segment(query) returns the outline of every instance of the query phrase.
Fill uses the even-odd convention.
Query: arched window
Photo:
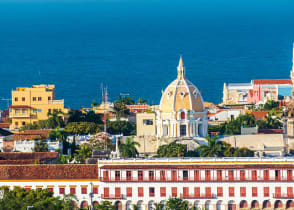
[[[181,119],[184,120],[185,118],[185,112],[181,112]]]

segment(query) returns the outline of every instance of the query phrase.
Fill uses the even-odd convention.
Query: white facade
[[[112,160],[99,162],[99,175],[100,179],[99,188],[99,194],[101,194],[101,200],[108,200],[112,201],[118,205],[119,209],[131,209],[131,204],[137,204],[141,206],[141,209],[151,209],[154,203],[164,203],[171,197],[181,197],[189,201],[191,206],[209,209],[221,209],[262,208],[266,206],[270,209],[275,209],[275,207],[290,209],[294,207],[294,196],[293,192],[294,184],[294,159],[280,158],[273,159],[259,158],[198,158],[184,159],[172,158],[170,159]]]
[[[35,148],[35,140],[21,140],[17,141],[14,141],[14,147],[13,151],[22,152],[33,152]]]
[[[243,114],[244,111],[241,109],[224,109],[226,110],[221,110],[218,112],[214,114],[210,114],[209,116],[209,120],[214,121],[225,121],[235,119],[240,115]]]

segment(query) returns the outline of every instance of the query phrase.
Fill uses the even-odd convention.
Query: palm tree
[[[222,149],[222,144],[219,140],[218,142],[218,137],[217,135],[212,138],[208,136],[206,138],[208,145],[201,145],[196,149],[200,150],[200,156],[203,157],[217,157],[222,156],[222,152],[223,148]]]
[[[48,119],[47,121],[48,127],[54,127],[54,128],[58,127],[62,127],[64,126],[64,122],[63,118],[64,114],[63,112],[55,109],[52,110],[54,111],[47,113]]]
[[[128,138],[130,137],[126,138],[126,142],[124,144],[120,144],[119,146],[119,150],[122,155],[122,157],[126,158],[135,157],[139,154],[136,148],[136,146],[140,146],[140,144],[138,142],[132,141],[132,138]]]
[[[146,104],[147,104],[147,100],[146,99],[142,99],[140,96],[137,102],[137,104],[141,105]]]

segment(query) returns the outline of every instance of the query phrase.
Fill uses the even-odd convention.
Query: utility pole
[[[104,106],[104,136],[105,134],[104,139],[104,147],[106,151],[107,149],[107,134],[106,136],[107,128],[107,124],[106,126],[107,120],[106,122],[107,114],[106,106],[108,94],[107,91],[107,87],[103,87],[103,84],[101,84],[102,94],[102,99]]]

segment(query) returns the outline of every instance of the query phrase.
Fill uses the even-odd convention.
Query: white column
[[[196,123],[196,136],[200,136],[198,134],[198,120]]]
[[[191,125],[188,123],[186,125],[186,136],[189,136],[189,129],[187,128]]]

